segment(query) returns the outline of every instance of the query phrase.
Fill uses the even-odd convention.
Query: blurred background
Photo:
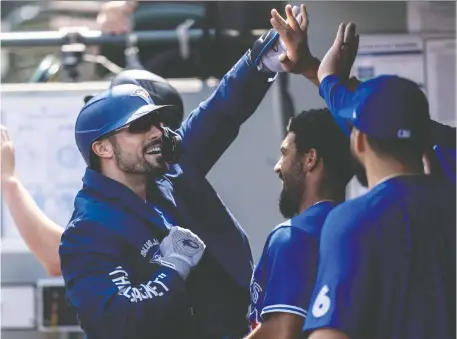
[[[111,77],[123,69],[141,66],[168,79],[183,97],[186,115],[211,94],[220,79],[263,32],[269,29],[270,10],[275,7],[283,13],[286,2],[272,1],[204,1],[142,1],[128,20],[132,34],[111,34],[101,32],[99,16],[105,1],[3,1],[1,7],[1,121],[8,129],[15,145],[18,175],[41,209],[60,225],[66,225],[72,212],[74,196],[81,186],[84,164],[74,144],[73,133],[74,121],[86,95],[93,94],[108,88]],[[312,53],[320,59],[332,44],[339,22],[355,22],[361,37],[359,52],[352,74],[363,80],[382,74],[395,74],[417,81],[428,95],[432,117],[440,122],[455,126],[456,60],[455,28],[456,24],[456,2],[350,1],[307,1],[306,5],[310,17],[309,42]],[[303,110],[325,106],[316,87],[300,76],[281,74],[252,118],[243,126],[237,139],[209,174],[209,180],[248,233],[255,259],[259,258],[267,233],[283,219],[276,208],[281,185],[273,169],[288,119]],[[1,222],[1,336],[6,339],[59,338],[82,338],[73,312],[66,306],[61,278],[49,277],[21,240],[2,200]],[[348,188],[348,197],[358,196],[364,190],[352,181]]]

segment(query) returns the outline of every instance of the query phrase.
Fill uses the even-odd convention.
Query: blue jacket
[[[125,186],[87,168],[83,181],[83,187],[76,196],[74,213],[63,235],[59,251],[68,300],[76,308],[81,325],[89,339],[194,338],[239,338],[248,331],[247,314],[249,302],[249,284],[252,273],[252,253],[245,233],[205,177],[215,163],[234,140],[242,123],[253,114],[271,85],[271,74],[260,73],[243,57],[224,77],[213,95],[199,105],[183,123],[178,132],[183,138],[181,164],[171,166],[168,173],[151,184],[148,191],[148,201],[144,202]],[[174,270],[150,262],[163,238],[174,224],[193,230],[206,244],[207,248],[201,261],[185,282]]]

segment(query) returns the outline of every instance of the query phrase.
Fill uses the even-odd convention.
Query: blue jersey
[[[375,339],[427,339],[431,338],[450,339],[455,338],[456,304],[455,288],[456,284],[456,195],[455,187],[425,175],[410,175],[391,178],[377,185],[364,195],[344,203],[334,209],[328,216],[322,229],[317,279],[304,328],[305,332],[321,328],[332,328],[344,332],[352,339],[366,338]]]
[[[268,237],[261,257],[255,269],[251,283],[251,311],[250,315],[251,331],[255,328],[257,324],[263,322],[265,314],[276,312],[284,312],[296,314],[305,318],[315,280],[318,260],[318,248],[321,229],[328,214],[335,205],[331,202],[324,201],[312,206],[299,215],[277,226]]]

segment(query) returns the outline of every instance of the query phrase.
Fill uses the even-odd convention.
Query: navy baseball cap
[[[95,96],[86,103],[81,110],[77,118],[75,126],[75,138],[77,146],[87,165],[90,166],[90,157],[93,142],[110,133],[120,129],[148,114],[154,113],[168,109],[172,110],[176,108],[174,105],[157,105],[146,90],[139,86],[130,84],[126,84],[113,87]]]
[[[341,117],[348,120],[350,124],[370,137],[380,140],[410,140],[416,142],[424,142],[428,139],[430,131],[430,120],[428,100],[423,92],[415,82],[400,77],[391,75],[384,75],[361,83],[355,92],[351,105],[338,111],[337,114]]]

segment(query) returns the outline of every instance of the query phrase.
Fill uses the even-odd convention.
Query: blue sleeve
[[[107,234],[106,229],[97,224],[86,222],[80,222],[69,228],[64,232],[59,250],[62,274],[65,282],[67,298],[70,304],[76,309],[81,326],[90,338],[128,339],[132,338],[145,339],[151,336],[151,328],[155,329],[157,337],[166,337],[165,333],[160,334],[161,325],[175,316],[174,311],[183,309],[187,300],[184,281],[173,269],[155,264],[151,264],[151,271],[146,273],[142,281],[130,281],[129,274],[131,268],[126,263],[124,259],[128,254],[123,252],[118,240],[111,234]],[[98,233],[98,239],[94,237]]]
[[[272,83],[270,78],[275,74],[260,72],[254,67],[248,64],[246,54],[237,63],[223,78],[214,93],[205,101],[200,104],[184,121],[178,132],[182,138],[182,157],[181,164],[185,166],[186,162],[197,169],[205,176],[235,139],[238,134],[241,124],[247,120],[255,111],[266,94]]]
[[[456,180],[456,128],[442,124],[432,120],[431,137],[431,142],[433,151],[436,159],[429,159],[437,163],[432,166],[440,169],[432,171],[432,173],[437,172],[443,175],[448,180],[455,184]]]
[[[319,92],[320,96],[324,99],[333,117],[343,131],[349,136],[350,132],[346,121],[338,116],[338,111],[349,106],[352,102],[354,95],[348,88],[344,86],[336,75],[329,75],[324,78],[319,87]]]
[[[373,285],[375,263],[373,252],[377,248],[368,232],[368,227],[360,227],[364,222],[350,213],[354,206],[342,210],[340,205],[329,214],[324,224],[321,234],[318,271],[316,282],[304,327],[304,331],[308,333],[318,328],[332,328],[340,331],[352,338],[363,338],[365,324],[370,322],[370,303],[376,295],[376,291]]]
[[[431,143],[433,146],[437,145],[441,147],[450,148],[456,149],[456,128],[446,125],[440,123],[432,120],[431,135]]]
[[[316,275],[318,256],[318,242],[317,237],[312,237],[301,230],[294,227],[281,227],[275,231],[270,239],[266,257],[268,261],[267,267],[269,267],[268,277],[266,285],[264,301],[264,307],[261,312],[261,317],[268,313],[279,312],[293,313],[306,319],[307,310],[314,284]]]

